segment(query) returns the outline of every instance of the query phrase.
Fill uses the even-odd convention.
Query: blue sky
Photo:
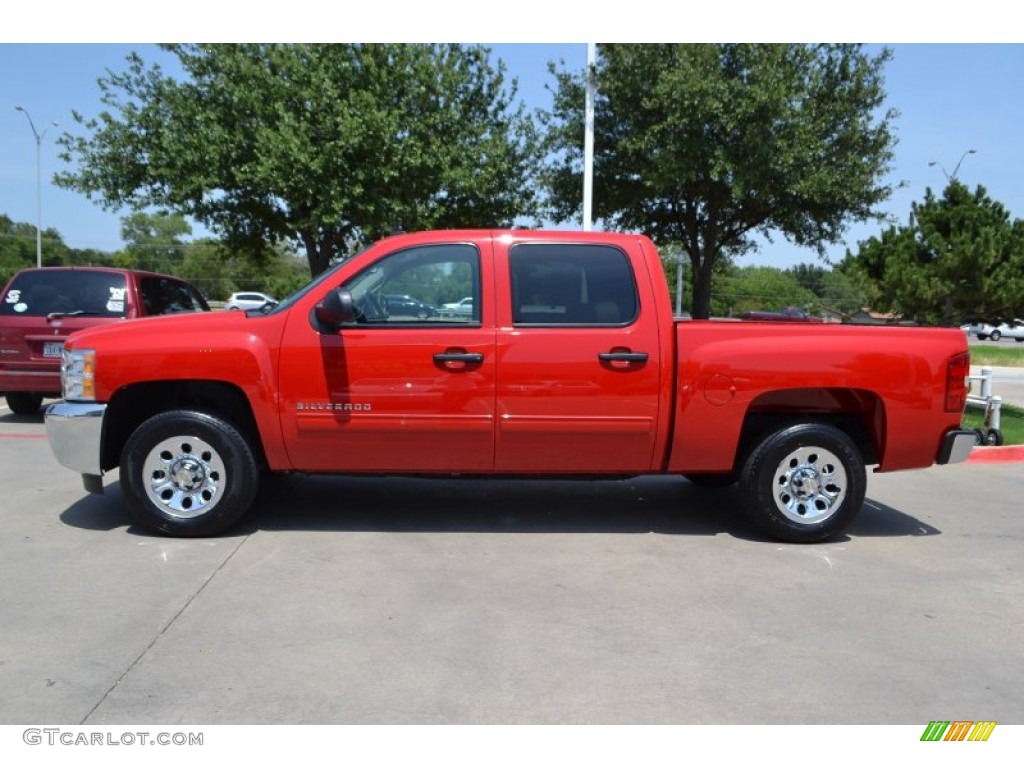
[[[1024,45],[1020,44],[894,44],[894,57],[886,69],[887,104],[901,112],[895,123],[898,140],[890,183],[901,185],[884,209],[899,222],[906,222],[911,203],[922,198],[926,188],[941,189],[947,181],[941,169],[928,163],[938,161],[951,173],[965,150],[977,150],[963,160],[958,177],[972,187],[980,183],[1016,217],[1024,217]],[[152,45],[81,43],[30,43],[0,42],[0,212],[18,221],[35,222],[35,142],[25,115],[15,110],[17,104],[28,110],[39,131],[56,119],[61,126],[50,127],[42,145],[42,226],[57,228],[70,246],[108,250],[120,248],[120,214],[106,211],[80,195],[55,188],[50,179],[61,166],[53,139],[64,129],[78,130],[71,117],[72,108],[92,117],[101,108],[96,80],[107,69],[121,71],[127,54],[137,49],[148,62],[165,56]],[[519,95],[530,109],[550,104],[548,61],[564,60],[569,67],[582,69],[587,51],[584,43],[487,43],[519,84]],[[778,238],[740,263],[785,266],[817,260],[815,251],[797,248]],[[852,227],[846,238],[851,245],[881,231],[878,224]],[[834,257],[842,257],[843,247],[829,250]]]

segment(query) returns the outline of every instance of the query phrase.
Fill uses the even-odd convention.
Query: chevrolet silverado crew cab
[[[865,500],[866,464],[888,472],[965,460],[974,444],[974,432],[960,428],[970,366],[965,336],[960,330],[787,323],[674,321],[659,254],[647,237],[627,234],[476,230],[428,232],[390,237],[336,266],[268,312],[236,312],[157,318],[77,332],[63,346],[63,401],[48,407],[45,424],[58,461],[82,474],[87,491],[102,492],[104,474],[118,466],[122,493],[135,518],[147,527],[176,536],[207,536],[227,529],[251,507],[263,474],[284,472],[464,476],[624,477],[667,472],[707,485],[738,484],[745,511],[772,536],[791,541],[815,541],[838,534],[852,521]],[[458,301],[467,311],[423,317],[388,312],[388,295],[411,295],[438,308]]]
[[[201,293],[189,283],[170,276],[132,270],[86,267],[48,267],[22,270],[14,275],[0,294],[0,393],[4,394],[11,411],[17,414],[29,414],[37,412],[44,397],[58,397],[60,393],[60,359],[65,340],[74,331],[131,318],[186,312],[208,311],[209,307]]]

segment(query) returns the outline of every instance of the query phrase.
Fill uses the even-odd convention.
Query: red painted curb
[[[1014,445],[1010,446],[978,446],[973,449],[967,460],[972,463],[1001,463],[1024,462],[1024,445]]]

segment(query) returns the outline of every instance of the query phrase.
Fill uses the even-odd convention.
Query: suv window
[[[448,323],[474,324],[480,321],[480,274],[479,255],[476,247],[468,244],[442,244],[408,249],[386,256],[350,279],[343,286],[351,292],[356,309],[357,324],[406,325]]]
[[[140,291],[146,315],[157,315],[208,311],[208,305],[196,289],[185,283],[165,277],[145,276],[140,279]]]
[[[514,245],[509,256],[514,325],[532,325],[623,326],[634,322],[638,311],[637,288],[629,259],[624,252],[612,246],[581,244],[531,244]]]
[[[62,314],[76,314],[103,317],[124,317],[126,310],[126,280],[123,273],[84,271],[54,268],[48,268],[43,270],[20,272],[11,283],[6,293],[0,300],[0,315],[45,316],[55,313]]]

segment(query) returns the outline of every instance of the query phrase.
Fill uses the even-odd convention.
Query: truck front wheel
[[[214,535],[227,529],[241,518],[253,501],[259,484],[259,468],[250,445],[231,424],[219,418],[202,412],[179,410],[159,414],[142,423],[126,442],[121,458],[121,485],[132,514],[142,525],[159,532],[181,537],[198,537]]]
[[[789,426],[772,433],[756,446],[746,460],[740,475],[740,486],[745,511],[752,520],[774,537],[787,541],[804,543],[818,541],[837,535],[849,525],[862,507],[866,489],[866,479],[863,459],[855,443],[846,433],[829,425],[810,423]]]

